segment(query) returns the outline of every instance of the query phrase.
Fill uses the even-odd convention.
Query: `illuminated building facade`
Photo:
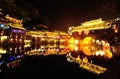
[[[100,19],[93,20],[82,23],[80,26],[73,27],[73,26],[69,28],[68,32],[73,38],[74,36],[74,38],[79,40],[79,44],[78,45],[80,46],[78,46],[81,51],[82,49],[82,53],[83,51],[85,55],[107,55],[108,58],[110,58],[114,55],[112,54],[116,54],[113,51],[112,47],[118,47],[120,43],[120,41],[118,40],[120,40],[118,35],[119,35],[120,32],[119,31],[120,27],[119,29],[119,24],[120,20],[118,17],[117,19],[104,21],[100,18]],[[104,52],[107,51],[106,53]]]
[[[120,36],[119,38],[120,30],[120,18],[118,18],[111,20],[103,21],[100,17],[100,19],[93,20],[82,23],[81,24],[80,26],[73,26],[69,27],[68,32],[71,36],[70,40],[69,41],[69,47],[71,51],[71,52],[67,54],[67,60],[70,62],[75,62],[79,64],[81,68],[83,68],[90,71],[91,72],[98,74],[102,73],[106,71],[105,65],[107,61],[107,60],[111,59],[114,55],[120,55],[119,51],[120,45]],[[86,60],[87,58],[87,62]]]

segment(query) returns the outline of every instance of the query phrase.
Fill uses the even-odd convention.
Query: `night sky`
[[[47,16],[49,19],[50,20],[52,29],[54,29],[62,31],[67,31],[68,27],[74,25],[79,25],[83,22],[88,21],[94,19],[102,18],[107,19],[105,18],[110,18],[118,16],[120,16],[120,4],[120,0],[26,0],[33,5],[40,11],[40,15],[43,16]],[[59,66],[54,69],[56,71],[58,67],[58,72],[61,71],[61,72],[64,77],[64,73],[67,73],[67,77],[69,74],[73,74],[75,72],[77,71],[78,72],[77,74],[79,77],[77,78],[81,78],[78,71],[77,70],[80,67],[77,67],[76,71],[74,71],[74,68],[75,66],[70,67],[67,66],[71,63],[68,63],[66,60],[59,63],[58,61],[54,59],[58,64],[54,63],[54,61],[52,65],[51,63],[52,69],[46,64],[49,64],[50,63],[48,58],[47,63],[46,61],[42,61],[44,62],[39,64],[35,70],[34,69],[30,68],[33,67],[29,65],[31,65],[35,65],[36,67],[36,62],[38,63],[39,63],[38,61],[35,62],[33,61],[34,64],[32,64],[31,63],[31,60],[30,63],[27,65],[25,67],[23,63],[23,70],[20,70],[21,73],[28,70],[33,69],[31,70],[36,71],[34,70],[40,71],[40,70],[44,71],[43,74],[50,73],[54,67],[55,64],[55,66],[61,64],[64,70],[65,68],[66,70],[63,74],[62,72],[65,71],[60,69],[59,70]],[[120,56],[118,57],[114,57],[116,58],[110,59],[112,60],[109,65],[108,70],[108,71],[104,72],[106,73],[102,75],[100,79],[120,79],[119,76],[120,78],[119,70],[120,72]],[[74,72],[71,72],[70,68],[73,68],[73,70]],[[21,74],[18,73],[18,75],[22,77]],[[83,75],[82,76],[88,77],[90,76]],[[80,74],[81,74],[85,71],[81,71]],[[71,76],[76,76],[76,74],[76,72],[75,75],[70,75]],[[38,69],[40,65],[41,67],[42,68]],[[55,72],[58,76],[59,74],[56,73],[55,71],[54,74]],[[119,5],[116,5],[116,3],[119,4]],[[61,61],[61,57],[60,56],[60,61]],[[67,65],[66,65],[66,61],[67,63],[68,65]],[[65,64],[65,65],[63,65],[64,62]],[[45,64],[46,66],[44,67]],[[22,74],[25,75],[27,74]],[[45,71],[43,70],[45,69]],[[66,71],[68,70],[68,72]],[[29,73],[31,73],[30,71]],[[5,77],[7,77],[6,75]],[[46,70],[45,68],[46,67]],[[47,72],[48,71],[50,72]]]
[[[22,18],[22,19],[27,17],[35,21],[34,19],[35,17],[37,20],[36,22],[38,22],[49,26],[54,30],[67,31],[69,26],[74,26],[79,25],[84,22],[87,21],[94,20],[92,19],[97,19],[101,18],[105,20],[106,19],[112,19],[116,18],[120,16],[120,0],[0,0],[0,2],[1,4],[5,4],[7,5],[0,5],[0,7],[3,7],[5,12],[10,14],[14,17]],[[34,22],[33,21],[29,23],[33,23],[34,26]],[[37,15],[38,17],[38,19],[36,17]],[[42,20],[41,18],[42,16]],[[45,20],[46,19],[48,20]],[[47,23],[48,22],[50,23]]]
[[[55,27],[52,27],[59,30],[63,30],[66,31],[68,26],[75,25],[80,25],[81,22],[87,21],[93,19],[97,19],[101,17],[102,16],[98,15],[97,11],[101,6],[105,4],[104,2],[107,0],[103,1],[105,0],[55,0],[57,1],[53,0],[31,0],[31,4],[32,2],[39,10],[41,15],[43,16],[47,16],[49,18],[52,25],[53,26]],[[62,27],[64,28],[61,28]]]

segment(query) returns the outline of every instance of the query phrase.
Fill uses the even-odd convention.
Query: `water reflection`
[[[6,45],[0,46],[0,70],[5,70],[6,67],[6,69],[8,68],[12,68],[17,65],[19,65],[19,64],[24,57],[26,56],[30,56],[33,55],[31,56],[41,55],[45,56],[50,55],[62,55],[68,53],[70,51],[67,45],[66,47],[65,44],[58,44],[54,43],[46,44],[32,44],[32,45],[28,43],[29,44],[21,45],[15,45],[17,44],[13,45]]]
[[[10,68],[14,68],[15,66],[19,66],[22,59],[24,59],[25,56],[36,56],[43,55],[41,56],[56,55],[62,55],[67,54],[67,55],[71,54],[71,56],[67,56],[67,60],[71,62],[71,61],[75,61],[77,64],[76,60],[73,60],[76,59],[78,60],[77,57],[80,57],[81,60],[79,61],[80,63],[77,63],[81,65],[81,62],[83,63],[86,62],[84,65],[84,67],[86,67],[90,61],[89,69],[86,69],[88,70],[90,69],[91,71],[91,66],[94,66],[92,65],[91,64],[91,60],[92,62],[92,64],[96,64],[96,62],[92,60],[95,60],[93,57],[94,56],[90,57],[86,55],[81,51],[76,51],[80,48],[77,48],[77,46],[79,47],[78,41],[74,42],[73,40],[73,43],[64,42],[60,41],[62,42],[57,41],[59,42],[43,42],[43,41],[38,43],[38,42],[33,41],[31,44],[31,42],[27,40],[26,42],[25,40],[25,44],[9,44],[1,45],[0,48],[0,70],[2,71]],[[71,51],[71,48],[75,50],[73,51]],[[72,56],[73,58],[73,59],[69,58]]]
[[[53,55],[51,54],[58,55],[62,55],[68,53],[70,51],[68,47],[66,46],[55,44],[40,44],[42,45],[37,45],[29,47],[27,47],[25,48],[26,52],[25,50],[25,55],[45,55],[43,56],[49,55]]]

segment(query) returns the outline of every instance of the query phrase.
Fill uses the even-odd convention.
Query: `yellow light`
[[[19,39],[14,39],[17,41]]]
[[[105,53],[105,51],[99,51],[101,56],[103,56]]]
[[[90,26],[100,24],[104,22],[104,20],[103,22],[101,18],[99,19],[93,20],[82,23],[82,26]]]
[[[1,36],[1,42],[5,41],[5,39],[6,41],[8,37],[6,36]]]
[[[22,24],[22,20],[20,20],[13,18],[8,15],[7,15],[4,17],[8,19],[12,22],[15,23]]]
[[[97,51],[95,53],[97,57],[99,54],[99,52]]]
[[[12,47],[10,47],[9,50],[12,51]]]
[[[25,44],[24,47],[30,47],[32,45],[28,44]]]
[[[11,41],[13,41],[12,37],[10,40]]]
[[[106,52],[105,53],[105,57],[109,58],[109,59],[113,57],[112,52],[108,51]]]
[[[90,31],[89,30],[85,30],[84,32],[87,36],[88,35]]]
[[[92,39],[92,37],[87,37],[82,40],[84,41],[82,41],[80,46],[84,54],[89,56],[93,54],[92,53],[89,48],[90,46],[91,48],[91,44],[90,43]]]
[[[73,51],[74,51],[74,46],[75,48],[74,42],[75,44],[75,40],[72,36],[72,39],[71,37],[69,41],[69,45],[68,45],[70,50]]]
[[[103,49],[105,52],[105,57],[109,58],[109,59],[113,57],[111,50],[110,52],[110,47],[109,43],[105,43],[104,47],[103,45]]]
[[[80,41],[76,39],[75,41],[75,45],[77,45],[79,42]]]
[[[84,62],[88,62],[88,61],[87,57],[84,57],[83,60]]]
[[[19,39],[20,43],[22,43],[22,39]]]
[[[79,47],[78,49],[78,46],[74,46],[75,51],[78,51]]]
[[[70,37],[69,44],[74,44],[75,40],[73,37],[71,39]]]
[[[78,55],[76,59],[77,60],[81,60],[80,57],[80,55]]]
[[[1,48],[0,49],[0,54],[6,54],[7,51]]]
[[[2,55],[0,55],[0,58],[2,58]]]
[[[118,33],[118,29],[116,27],[114,30],[115,33]]]

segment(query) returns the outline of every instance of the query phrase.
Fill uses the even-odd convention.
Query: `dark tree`
[[[0,9],[1,7],[2,9],[4,13],[4,14],[8,14],[12,17],[17,18],[15,19],[20,19],[21,20],[22,19],[23,20],[23,24],[25,28],[30,29],[32,29],[35,25],[42,24],[49,26],[50,26],[50,22],[48,18],[49,17],[44,16],[46,17],[40,15],[40,12],[38,8],[28,0],[0,0],[0,4],[1,4],[3,5],[0,5]]]
[[[120,10],[119,12],[120,8],[119,0],[103,0],[102,4],[103,3],[101,6],[97,11],[98,16],[101,16],[102,18],[107,20],[108,19],[113,19],[120,16]]]

